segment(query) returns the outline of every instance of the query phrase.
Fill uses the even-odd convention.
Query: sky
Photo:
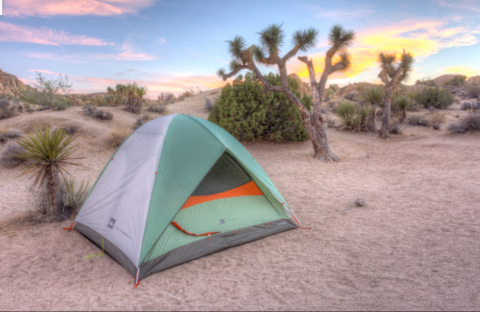
[[[180,0],[3,0],[3,14],[0,18],[0,69],[17,76],[25,83],[34,84],[38,72],[50,79],[60,74],[68,74],[75,93],[104,92],[107,87],[122,83],[136,82],[149,88],[148,97],[155,98],[161,92],[182,93],[186,88],[195,87],[207,89],[219,87],[225,84],[215,73],[220,68],[227,68],[231,59],[226,41],[240,35],[245,38],[248,46],[259,43],[259,32],[273,23],[281,24],[286,36],[281,52],[285,54],[292,48],[291,37],[295,31],[315,27],[319,33],[316,47],[306,52],[300,52],[298,56],[306,55],[313,59],[317,75],[321,74],[325,53],[328,49],[328,32],[336,23],[356,32],[355,43],[348,49],[353,58],[350,71],[331,75],[328,82],[342,85],[362,81],[378,83],[378,56],[380,52],[399,53],[404,49],[412,53],[415,59],[413,72],[406,84],[414,84],[417,79],[447,74],[480,75],[480,0],[427,0],[379,1],[339,0],[335,1],[279,0],[274,1]],[[294,57],[288,63],[289,73],[297,73],[304,81],[308,81],[307,67]],[[260,67],[263,73],[276,72],[276,67]]]

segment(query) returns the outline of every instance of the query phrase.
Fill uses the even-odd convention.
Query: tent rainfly
[[[93,187],[75,220],[74,228],[100,247],[104,243],[104,250],[135,277],[137,282],[148,275],[226,248],[255,240],[300,226],[294,214],[270,179],[253,157],[236,139],[223,129],[203,119],[180,114],[175,114],[152,120],[134,131],[123,143],[108,162]]]

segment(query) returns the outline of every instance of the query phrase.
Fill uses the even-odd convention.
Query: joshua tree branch
[[[296,44],[294,48],[287,53],[282,59],[283,62],[285,62],[289,60],[291,58],[296,55],[301,46],[300,44]]]
[[[337,71],[341,71],[345,69],[345,64],[342,62],[340,61],[338,62],[334,65],[332,67],[330,71],[330,74],[335,72]]]
[[[315,76],[315,71],[314,66],[312,60],[307,58],[307,56],[302,56],[297,58],[299,61],[304,62],[307,66],[309,73],[310,82],[312,89],[312,99],[314,103],[318,101],[318,99],[316,97],[316,92],[317,84]]]
[[[244,69],[249,69],[249,66],[247,65],[242,65],[238,66],[237,70],[231,72],[222,76],[222,79],[225,81],[229,78],[236,75],[239,72]]]

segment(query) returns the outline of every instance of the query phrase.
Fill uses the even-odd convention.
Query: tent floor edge
[[[137,273],[137,267],[133,263],[121,250],[108,240],[104,238],[98,233],[87,226],[77,222],[75,225],[75,230],[80,233],[95,244],[101,249],[102,243],[102,237],[104,240],[104,249],[107,254],[118,263],[123,267],[135,278]]]
[[[139,279],[142,279],[151,274],[191,261],[219,251],[225,249],[260,239],[289,230],[298,228],[298,225],[290,219],[282,219],[274,221],[253,226],[235,231],[231,231],[214,235],[210,237],[210,241],[206,238],[177,248],[140,265],[140,274]]]

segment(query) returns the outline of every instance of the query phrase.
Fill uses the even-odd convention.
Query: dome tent
[[[98,178],[75,220],[74,228],[99,246],[103,244],[106,252],[129,271],[138,280],[148,275],[226,248],[299,227],[298,221],[277,189],[264,171],[249,152],[236,139],[223,129],[205,120],[187,115],[175,114],[152,120],[134,131],[122,144],[109,161]]]

